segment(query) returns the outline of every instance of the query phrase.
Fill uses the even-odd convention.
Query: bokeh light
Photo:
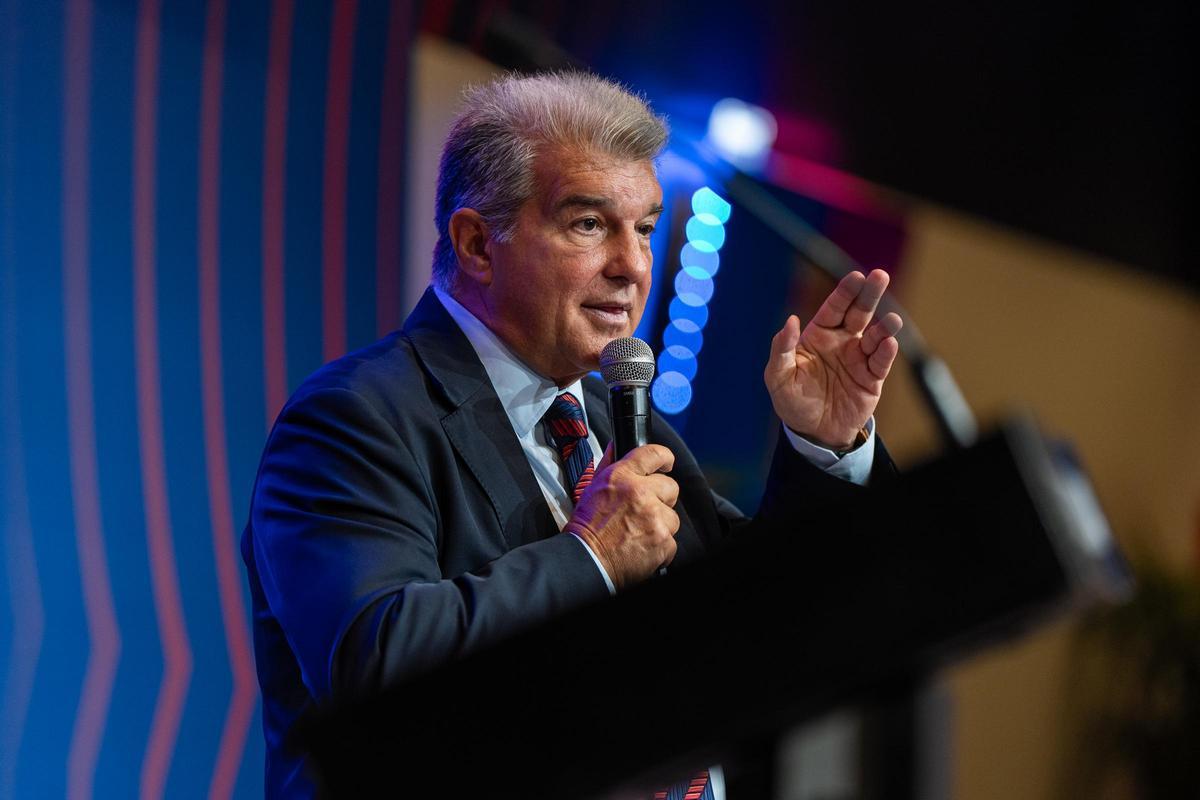
[[[689,381],[695,377],[698,364],[695,354],[687,348],[680,345],[673,345],[665,348],[659,357],[658,364],[659,373],[677,372],[683,375]]]
[[[693,395],[691,383],[698,371],[698,354],[704,345],[703,329],[709,318],[707,303],[711,301],[715,290],[714,278],[720,266],[719,250],[727,240],[724,223],[728,221],[732,209],[728,202],[709,187],[704,186],[692,194],[692,209],[694,213],[684,226],[687,239],[680,252],[680,269],[675,278],[674,286],[676,293],[669,306],[670,321],[663,333],[664,349],[658,360],[659,374],[652,385],[651,398],[658,410],[665,414],[681,413],[690,403]]]
[[[692,397],[692,389],[690,381],[683,374],[673,371],[660,374],[653,384],[651,391],[652,399],[656,407],[665,414],[676,414],[681,412],[690,404]]]

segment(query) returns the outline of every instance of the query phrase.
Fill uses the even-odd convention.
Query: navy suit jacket
[[[264,701],[268,795],[311,794],[301,756],[288,751],[286,736],[300,716],[317,704],[378,689],[577,606],[608,597],[606,584],[580,541],[559,531],[522,449],[474,349],[432,291],[427,291],[400,331],[324,367],[303,383],[282,411],[267,441],[241,546],[251,587],[257,668]],[[814,468],[783,441],[777,449],[760,511],[752,521],[711,491],[692,454],[668,424],[654,416],[651,438],[676,454],[672,477],[680,484],[677,566],[702,556],[731,534],[775,521],[800,528],[813,505],[844,500],[864,490]],[[602,446],[611,438],[604,384],[590,377],[584,381],[587,417]],[[874,477],[893,468],[885,452],[878,450]]]

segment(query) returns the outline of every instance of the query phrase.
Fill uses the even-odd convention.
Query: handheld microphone
[[[649,401],[648,390],[655,371],[655,363],[653,352],[647,343],[633,336],[611,340],[602,350],[600,356],[601,375],[609,388],[609,408],[613,434],[614,458],[619,459],[635,448],[648,443],[649,423]]]

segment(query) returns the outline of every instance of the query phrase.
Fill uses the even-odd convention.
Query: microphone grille
[[[601,374],[608,387],[631,384],[648,386],[655,373],[655,361],[652,349],[644,340],[633,337],[623,337],[611,341],[601,350],[600,359]]]

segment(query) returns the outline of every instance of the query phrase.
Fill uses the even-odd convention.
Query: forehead
[[[656,176],[653,163],[649,160],[627,160],[591,150],[558,147],[544,150],[537,155],[534,164],[534,201],[544,212],[553,213],[572,197],[587,197],[611,201],[620,213],[635,216],[643,216],[662,201],[662,191]]]

